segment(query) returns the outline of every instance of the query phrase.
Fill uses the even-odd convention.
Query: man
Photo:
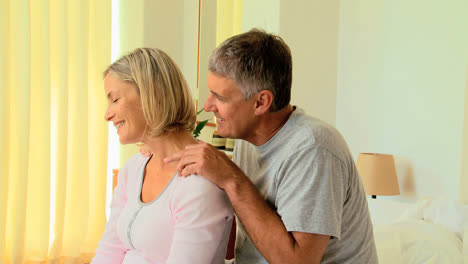
[[[227,192],[239,221],[236,243],[235,264],[271,263],[378,263],[366,198],[352,157],[344,140],[337,130],[321,121],[306,115],[302,110],[290,104],[292,73],[292,61],[290,49],[280,37],[257,30],[252,30],[228,39],[215,49],[209,60],[208,86],[210,93],[203,109],[214,113],[217,118],[218,132],[221,136],[237,139],[232,161],[223,153],[203,142],[189,146],[174,156],[166,158],[165,162],[178,162],[179,175],[199,174],[216,184]]]

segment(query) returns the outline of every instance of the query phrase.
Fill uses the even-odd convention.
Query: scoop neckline
[[[169,187],[177,175],[178,174],[177,172],[173,175],[171,179],[160,194],[152,200],[148,202],[143,202],[141,198],[142,194],[142,188],[144,177],[145,170],[147,166],[148,162],[149,162],[153,155],[151,155],[146,161],[144,165],[141,170],[140,175],[139,192],[138,199],[137,199],[140,205],[144,206],[148,206],[154,203],[158,200],[164,195],[166,191]]]

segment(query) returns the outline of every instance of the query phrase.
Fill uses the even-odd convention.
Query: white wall
[[[154,0],[150,1],[138,1],[132,2],[120,0],[120,13],[119,20],[121,29],[120,32],[120,54],[123,55],[138,47],[152,47],[164,50],[179,66],[183,72],[194,96],[196,94],[198,43],[198,1],[189,0],[177,1]],[[139,147],[133,144],[129,145],[121,145],[120,150],[119,165],[121,166],[133,155],[138,152]]]
[[[468,161],[468,150],[462,154],[462,144],[468,149],[468,128],[463,129],[464,113],[468,108],[465,93],[467,88],[468,38],[466,31],[468,27],[468,2],[459,0],[440,1],[366,0],[344,1],[279,1],[244,1],[242,26],[243,32],[255,26],[265,28],[282,36],[292,49],[294,65],[292,102],[304,108],[308,113],[337,126],[345,137],[355,158],[361,152],[373,152],[390,153],[395,155],[402,195],[389,199],[412,200],[428,195],[449,197],[458,200],[463,194],[460,189],[468,193],[468,168],[462,172],[462,160]]]
[[[333,125],[335,124],[336,110],[337,55],[339,16],[339,0],[322,1],[316,0],[307,1],[289,0],[258,0],[256,1],[243,1],[242,28],[243,33],[254,27],[262,28],[268,32],[280,35],[291,48],[293,59],[293,66],[292,103],[302,108],[308,113],[317,117]]]
[[[119,35],[119,57],[120,57],[128,53],[134,49],[143,46],[144,38],[144,2],[138,2],[136,3],[123,0],[119,0],[119,28],[120,26]],[[119,168],[133,155],[140,149],[134,144],[128,145],[122,145],[118,142],[108,142],[111,144],[119,144]]]
[[[338,60],[337,56],[339,28],[339,0],[329,0],[325,1],[319,0],[300,1],[282,0],[280,11],[280,29],[279,33],[291,49],[293,57],[293,67],[292,104],[303,108],[306,112],[335,126],[336,111],[337,81],[337,76]]]
[[[197,92],[198,104],[198,109],[202,109],[207,98],[208,98],[209,92],[207,85],[208,69],[208,61],[209,57],[216,46],[216,26],[217,4],[216,0],[206,0],[202,2],[200,13],[201,11],[200,22],[200,38],[199,61],[199,87]],[[203,112],[198,116],[198,120],[204,120],[208,119],[210,124],[214,124],[213,113]],[[211,140],[207,141],[211,143]]]
[[[396,155],[397,171],[399,178],[402,195],[396,199],[414,199],[429,195],[460,199],[460,185],[462,133],[465,101],[466,68],[468,48],[468,35],[465,31],[468,27],[468,1],[417,1],[389,0],[385,1],[359,0],[357,1],[341,1],[338,86],[337,107],[337,127],[344,134],[354,155],[360,152],[374,152],[387,153]]]
[[[467,61],[466,74],[465,98],[464,111],[463,129],[462,144],[462,156],[461,160],[462,164],[461,172],[460,193],[460,199],[462,203],[468,204],[468,63]]]
[[[397,167],[402,195],[391,199],[409,200],[427,196],[445,196],[456,199],[468,192],[468,170],[461,165],[468,160],[468,119],[464,119],[464,113],[468,114],[467,97],[468,29],[468,2],[461,0],[438,1],[368,0],[338,1],[256,0],[258,1],[243,1],[242,31],[246,31],[253,27],[262,27],[283,37],[292,50],[294,63],[292,102],[304,108],[310,114],[336,125],[345,137],[355,157],[360,152],[375,152],[390,153],[396,156]],[[168,24],[179,16],[173,16],[156,23],[145,20],[145,43],[156,43],[149,39],[160,40],[168,33],[155,33],[160,25]],[[190,46],[184,42],[171,54],[184,69],[191,68]],[[191,24],[177,28],[185,38],[189,35]],[[173,6],[159,11],[176,10],[180,3],[165,4]],[[158,18],[147,8],[145,15],[153,20]],[[183,10],[190,13],[185,1]],[[191,21],[193,16],[185,14]]]
[[[191,89],[193,94],[196,92],[197,63],[198,41],[198,1],[189,0],[177,1],[153,0],[144,2],[144,35],[143,46],[158,48],[166,52],[179,66],[183,72]]]
[[[253,28],[259,28],[267,31],[273,33],[278,34],[280,29],[280,0],[257,0],[251,1],[247,0],[243,0],[242,5],[242,24],[241,28],[242,32],[246,32]]]

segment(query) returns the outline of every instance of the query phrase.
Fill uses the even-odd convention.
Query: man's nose
[[[207,100],[205,102],[204,106],[204,110],[207,112],[214,112],[216,111],[216,107],[214,103],[213,102],[213,95],[211,94],[209,94]]]

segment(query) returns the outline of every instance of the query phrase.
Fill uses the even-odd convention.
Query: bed
[[[463,263],[468,263],[468,206],[447,199],[437,198],[426,198],[414,203],[407,203],[378,199],[369,199],[368,202],[373,224],[375,241],[380,264],[410,263],[415,264],[423,263],[434,264],[448,263],[452,264]]]

